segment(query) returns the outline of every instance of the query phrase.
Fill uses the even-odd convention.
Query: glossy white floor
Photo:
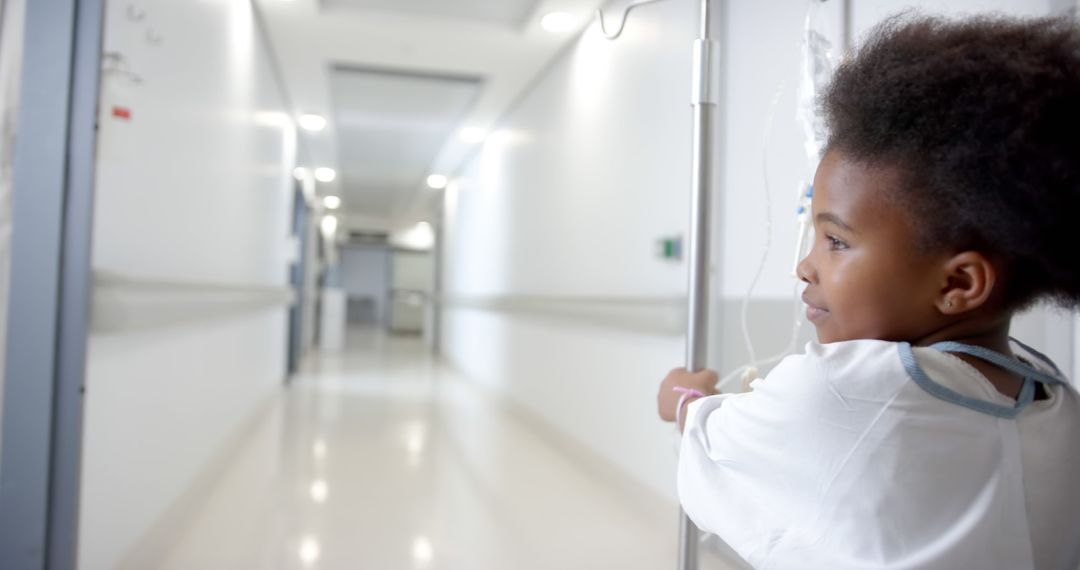
[[[155,567],[180,570],[253,569],[602,569],[674,569],[676,565],[676,512],[657,517],[654,509],[606,482],[550,442],[540,431],[517,419],[428,356],[419,340],[351,331],[349,352],[320,358],[291,387],[257,427],[193,517]],[[703,549],[701,569],[728,568]]]

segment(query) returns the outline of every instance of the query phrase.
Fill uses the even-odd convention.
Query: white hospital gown
[[[827,344],[808,343],[805,354],[787,358],[749,393],[705,397],[690,404],[680,454],[678,483],[681,505],[700,529],[718,535],[756,568],[792,569],[917,568],[999,570],[1080,569],[1080,397],[1072,386],[1043,385],[1050,398],[1033,402],[1014,419],[1001,418],[935,397],[915,383],[901,361],[897,343],[860,340]],[[1012,407],[1015,401],[999,393],[978,371],[955,356],[927,348],[913,349],[921,369],[937,383],[971,398]],[[1052,368],[1017,345],[1015,352],[1044,372]]]

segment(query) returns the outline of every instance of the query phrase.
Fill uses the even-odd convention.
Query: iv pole
[[[694,122],[693,131],[693,172],[691,188],[691,215],[688,248],[689,267],[688,316],[686,368],[691,371],[703,370],[706,364],[708,340],[711,193],[714,183],[713,157],[715,140],[713,123],[718,110],[720,95],[717,69],[720,55],[719,43],[711,38],[710,5],[714,0],[701,0],[700,23],[700,38],[694,42],[694,57],[692,102]],[[686,514],[680,510],[680,547],[678,570],[696,570],[698,566],[699,531]]]
[[[688,242],[689,271],[688,314],[686,368],[691,371],[701,371],[706,365],[708,338],[709,297],[711,192],[714,182],[713,155],[715,151],[714,121],[718,111],[720,95],[718,67],[720,56],[719,43],[711,38],[710,7],[715,0],[700,0],[700,37],[694,42],[692,95],[691,100],[694,121],[690,232]],[[678,570],[698,570],[699,530],[680,508],[679,547]],[[661,0],[635,0],[624,11],[617,29],[611,32],[606,28],[603,10],[596,10],[602,35],[610,40],[619,38],[631,10]]]

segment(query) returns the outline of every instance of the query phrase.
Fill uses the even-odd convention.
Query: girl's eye
[[[830,235],[826,235],[825,237],[829,245],[829,250],[844,250],[848,248],[847,244],[841,240],[835,237]]]

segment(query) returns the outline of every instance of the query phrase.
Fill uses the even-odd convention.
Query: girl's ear
[[[936,301],[938,310],[947,315],[956,315],[982,307],[990,298],[996,283],[996,271],[993,264],[982,254],[975,251],[966,251],[955,255],[947,260],[943,268],[944,285]]]

